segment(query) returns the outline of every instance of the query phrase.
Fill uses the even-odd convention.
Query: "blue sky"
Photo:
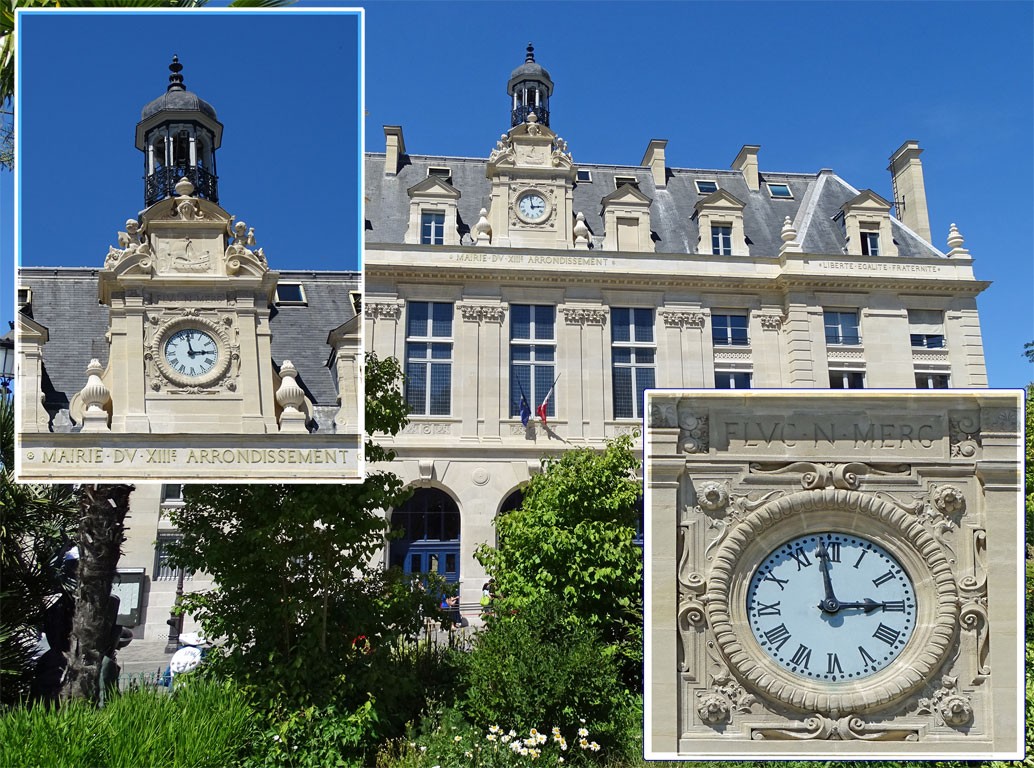
[[[383,124],[402,125],[410,153],[485,157],[509,123],[506,82],[529,40],[557,86],[551,101],[551,126],[567,140],[576,162],[638,164],[650,138],[668,138],[667,161],[673,167],[727,168],[742,144],[760,144],[760,170],[810,172],[830,167],[851,184],[892,198],[888,158],[907,138],[920,142],[934,244],[943,250],[950,223],[956,222],[974,258],[977,278],[994,283],[978,300],[991,386],[1018,388],[1034,378],[1021,353],[1024,342],[1034,339],[1034,152],[1034,4],[1027,2],[386,2],[366,3],[366,138],[369,151],[384,151]],[[57,103],[49,111],[59,116],[59,137],[44,145],[60,158],[48,198],[76,210],[89,204],[91,233],[63,230],[56,209],[48,209],[29,237],[46,242],[41,251],[65,263],[99,265],[124,220],[142,207],[141,155],[132,145],[140,107],[164,90],[170,54],[179,53],[187,86],[212,103],[226,127],[218,161],[222,204],[253,227],[273,265],[326,267],[329,250],[344,248],[342,208],[317,213],[317,200],[340,200],[348,184],[335,169],[334,124],[300,117],[298,109],[330,110],[345,81],[317,64],[313,76],[303,76],[303,63],[343,57],[340,39],[319,24],[293,32],[291,22],[261,30],[261,16],[247,15],[214,36],[192,17],[170,16],[184,31],[155,35],[156,20],[148,19],[139,33],[91,35],[73,23],[61,47],[48,45],[49,68],[81,73],[70,84],[88,96],[84,114]],[[11,205],[10,174],[0,174],[5,216]],[[278,216],[287,226],[284,241],[274,240]],[[273,99],[295,99],[287,109],[274,109]],[[81,151],[94,160],[75,161]]]
[[[212,105],[224,127],[221,149],[217,151],[220,204],[254,229],[273,269],[358,269],[361,24],[359,14],[334,12],[246,13],[227,11],[142,13],[63,11],[22,16],[18,32],[20,64],[18,172],[21,189],[21,264],[99,267],[125,221],[143,209],[143,154],[133,145],[142,107],[166,91],[172,54],[179,55],[185,86]]]

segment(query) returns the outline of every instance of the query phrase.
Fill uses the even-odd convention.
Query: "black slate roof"
[[[615,177],[635,177],[640,191],[652,200],[650,213],[656,253],[685,254],[697,252],[698,229],[694,207],[706,195],[696,192],[695,180],[715,180],[720,187],[744,202],[744,228],[751,256],[775,257],[782,243],[780,233],[786,216],[794,222],[805,253],[843,254],[846,244],[842,225],[833,219],[843,204],[860,192],[830,170],[813,173],[760,172],[760,190],[750,190],[739,170],[667,168],[666,188],[657,188],[648,167],[576,163],[577,169],[590,171],[592,182],[578,182],[573,191],[574,213],[582,212],[596,248],[601,246],[604,233],[601,200],[615,190]],[[477,221],[479,209],[490,205],[490,183],[486,175],[487,159],[405,154],[396,177],[384,175],[384,153],[367,153],[365,171],[367,203],[366,243],[404,243],[410,203],[406,190],[426,178],[428,166],[450,167],[453,185],[462,193],[458,203],[461,243],[472,244],[464,236]],[[892,232],[901,258],[937,258],[945,255],[892,217]],[[794,198],[777,200],[770,195],[766,182],[787,184]]]
[[[91,358],[97,357],[103,365],[107,364],[109,347],[105,338],[109,320],[109,308],[98,303],[98,270],[86,268],[52,268],[37,267],[20,269],[17,285],[31,287],[31,304],[26,313],[49,331],[49,342],[43,346],[44,368],[44,392],[47,408],[53,413],[68,407],[70,400],[86,383],[86,368]],[[349,292],[359,289],[359,272],[321,272],[281,270],[279,283],[301,283],[306,299],[305,306],[278,306],[271,309],[270,322],[273,361],[278,368],[285,359],[290,360],[299,372],[298,382],[316,406],[334,406],[337,395],[336,372],[327,366],[332,350],[326,343],[329,332],[356,316]]]

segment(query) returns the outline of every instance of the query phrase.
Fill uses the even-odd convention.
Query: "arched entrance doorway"
[[[404,534],[390,543],[389,554],[389,565],[400,567],[406,574],[439,573],[447,582],[454,583],[458,581],[460,573],[460,514],[456,503],[448,494],[438,489],[425,488],[417,490],[409,500],[391,514],[392,531],[401,530]]]

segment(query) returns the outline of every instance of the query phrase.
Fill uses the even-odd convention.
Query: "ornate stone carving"
[[[748,692],[729,674],[724,671],[712,676],[712,681],[710,691],[697,691],[698,702],[697,713],[703,722],[709,725],[717,725],[730,719],[733,712],[744,714],[749,714],[756,698]]]
[[[993,432],[1016,432],[1018,425],[1018,415],[1016,410],[1004,408],[986,408],[982,410],[981,419],[985,430]]]
[[[386,302],[368,301],[363,304],[364,316],[368,319],[378,319],[393,320],[397,321],[401,315],[402,304],[399,302]]]
[[[673,328],[687,328],[700,329],[704,327],[707,315],[700,311],[680,310],[662,309],[658,311],[663,320],[666,327]]]
[[[98,359],[92,358],[86,369],[88,380],[86,386],[81,390],[80,395],[83,405],[83,415],[82,432],[109,432],[108,414],[106,409],[111,400],[111,393],[100,377],[103,372],[103,368]]]
[[[305,426],[306,418],[303,410],[305,395],[296,380],[298,373],[290,360],[284,360],[280,368],[281,383],[276,393],[276,399],[282,410],[279,422],[281,433],[304,433],[308,431]]]
[[[575,307],[561,307],[560,310],[564,316],[565,320],[568,325],[592,325],[605,326],[608,312],[602,309]]]
[[[860,716],[852,714],[836,718],[827,717],[821,714],[816,714],[797,723],[781,727],[760,727],[751,729],[751,739],[756,740],[853,740],[876,741],[919,741],[919,730],[914,728],[899,728],[869,724]]]
[[[224,260],[227,274],[233,275],[239,272],[243,264],[256,263],[266,270],[268,266],[262,249],[257,249],[254,253],[245,246],[254,246],[256,242],[254,234],[254,228],[248,228],[244,221],[240,221],[234,224],[232,216],[227,225],[227,234],[233,238],[224,255]]]
[[[672,428],[678,426],[676,408],[676,403],[672,401],[662,400],[655,400],[651,402],[649,417],[649,426],[660,428]]]
[[[705,415],[696,415],[692,412],[693,406],[688,400],[680,400],[678,404],[678,425],[680,429],[678,444],[680,451],[693,454],[698,453],[706,453],[710,450],[709,441],[709,418]]]
[[[918,713],[933,715],[938,723],[956,728],[970,724],[973,718],[973,710],[969,696],[963,694],[957,687],[957,677],[946,676],[941,679],[941,686],[931,697],[919,699]]]
[[[141,257],[148,257],[152,255],[149,239],[144,235],[146,226],[140,227],[136,219],[127,219],[125,232],[121,231],[117,232],[118,249],[109,246],[109,251],[104,264],[104,269],[111,269],[126,257],[137,255]]]
[[[950,453],[953,458],[971,458],[975,456],[981,445],[980,426],[979,418],[974,415],[957,415],[949,418],[949,429]]]
[[[779,331],[786,319],[785,315],[769,313],[759,313],[758,318],[763,330]]]
[[[481,208],[479,212],[479,218],[472,230],[473,237],[476,242],[486,244],[490,243],[492,232],[490,223],[487,216],[488,212],[486,208]]]
[[[932,504],[935,509],[947,518],[961,516],[964,512],[966,504],[964,495],[958,488],[952,485],[939,486],[933,485],[931,489]]]
[[[452,425],[448,423],[420,422],[411,422],[402,429],[402,434],[441,435],[448,435],[452,433]]]
[[[876,471],[868,465],[855,462],[840,464],[832,462],[819,463],[811,462],[795,462],[772,469],[764,469],[761,464],[750,464],[751,473],[766,475],[776,475],[792,473],[801,473],[801,486],[806,489],[819,489],[829,487],[844,489],[857,489],[860,484],[860,476]]]
[[[729,483],[722,484],[712,481],[710,482],[705,482],[697,492],[697,499],[699,507],[706,513],[711,514],[723,511],[728,503],[729,499]]]
[[[489,322],[501,324],[505,317],[505,310],[501,305],[458,304],[463,321],[483,323]]]
[[[576,213],[576,221],[573,230],[574,241],[575,247],[588,248],[591,234],[585,222],[585,218],[582,212]]]

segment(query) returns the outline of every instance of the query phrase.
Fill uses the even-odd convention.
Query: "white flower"
[[[579,722],[584,724],[586,722],[584,718],[579,718]]]
[[[583,738],[588,736],[588,731],[586,728],[582,727],[577,730],[578,736],[583,737]]]
[[[500,737],[501,738],[501,742],[505,744],[511,741],[511,737],[509,734],[505,734]]]
[[[589,749],[594,752],[596,752],[600,750],[600,745],[594,741],[589,744]]]
[[[273,738],[274,742],[278,742],[282,740],[281,739],[280,735],[275,735],[271,738]]]
[[[512,738],[516,737],[517,735],[516,731],[512,729],[508,732],[508,735]]]
[[[468,758],[472,758],[473,757],[473,753],[472,752],[468,750],[469,751],[465,751],[464,756]]]
[[[494,733],[490,733],[486,735],[486,739],[490,741],[496,741],[497,737]],[[509,740],[505,737],[504,735],[504,739]]]
[[[427,748],[425,745],[421,745],[419,749],[420,749],[421,752],[426,752]]]
[[[565,762],[563,757],[561,756],[559,757],[558,758],[558,763],[563,763]]]
[[[456,743],[460,742],[462,740],[462,736],[458,735],[456,735],[453,740]]]
[[[493,725],[488,729],[490,733],[496,734],[500,732],[501,728],[497,725]]]

